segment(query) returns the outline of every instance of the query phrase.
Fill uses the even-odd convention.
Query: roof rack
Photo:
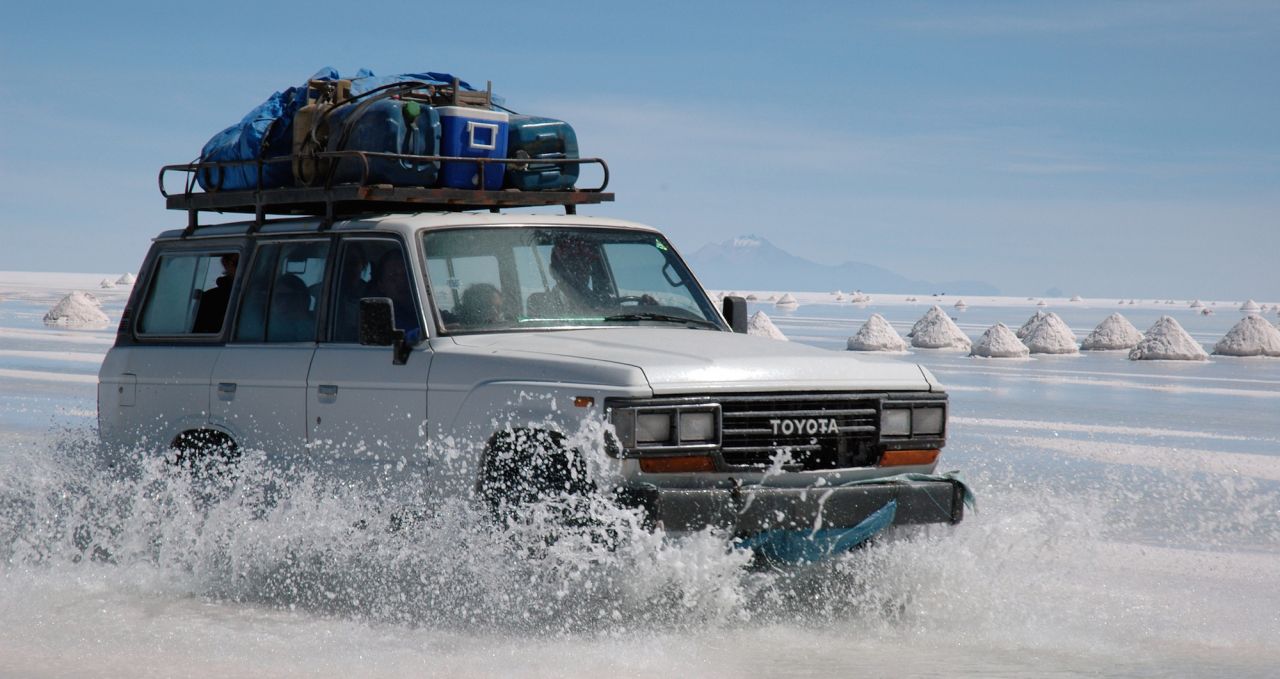
[[[422,156],[361,151],[335,151],[310,154],[307,159],[332,160],[357,157],[362,166],[361,182],[340,184],[333,182],[334,171],[327,172],[329,179],[321,185],[274,188],[262,188],[263,167],[269,164],[293,162],[293,155],[251,160],[198,162],[162,166],[158,178],[159,189],[168,209],[188,211],[188,224],[184,235],[190,235],[198,226],[198,212],[251,213],[255,215],[254,231],[264,223],[266,215],[313,215],[323,217],[326,228],[338,217],[366,213],[391,212],[438,212],[522,207],[563,206],[568,214],[576,214],[576,206],[614,201],[614,194],[605,192],[609,179],[608,165],[600,158],[551,159],[529,159]],[[416,163],[448,161],[476,163],[483,184],[483,175],[490,164],[543,165],[599,165],[604,175],[598,187],[560,191],[482,190],[401,186],[367,183],[371,158],[383,158]],[[255,166],[259,187],[251,190],[197,190],[197,174],[247,165]],[[166,188],[167,173],[185,173],[183,191],[171,194]],[[225,177],[225,172],[218,172],[217,177]]]

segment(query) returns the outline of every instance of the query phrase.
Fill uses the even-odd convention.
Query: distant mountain
[[[854,290],[887,293],[935,293],[978,295],[998,295],[999,291],[993,286],[981,281],[960,281],[934,282],[909,279],[883,267],[852,261],[833,266],[820,264],[786,252],[762,237],[749,235],[702,247],[688,257],[690,266],[703,284],[714,289],[781,290],[807,291]]]

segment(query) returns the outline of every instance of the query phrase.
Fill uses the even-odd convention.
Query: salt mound
[[[1208,356],[1203,347],[1192,338],[1180,325],[1176,320],[1168,316],[1162,316],[1145,334],[1141,342],[1129,354],[1129,360],[1206,360]]]
[[[884,318],[879,313],[873,313],[854,336],[847,339],[847,349],[855,351],[905,351],[907,346],[905,342]]]
[[[1002,323],[998,323],[987,329],[971,350],[970,355],[975,356],[995,358],[1020,358],[1025,357],[1029,354],[1029,350],[1008,327]]]
[[[1215,345],[1213,353],[1218,355],[1237,356],[1267,356],[1280,357],[1280,330],[1261,317],[1251,315],[1244,318],[1238,323]]]
[[[110,318],[100,310],[100,304],[95,297],[87,293],[79,291],[74,291],[63,298],[48,311],[43,319],[46,325],[77,328],[102,328],[110,325]]]
[[[967,309],[967,305],[962,298],[954,304],[954,308],[958,310],[963,310]]]
[[[1241,306],[1239,310],[1243,312],[1250,313],[1256,313],[1260,311],[1260,308],[1257,303],[1253,300],[1249,299]]]
[[[836,294],[835,297],[835,301],[844,301],[844,297],[843,294]]]
[[[1088,350],[1112,350],[1131,349],[1144,339],[1142,333],[1123,316],[1118,313],[1112,313],[1089,334],[1081,345],[1081,349]]]
[[[1070,299],[1071,302],[1082,302],[1083,300],[1081,296],[1077,295],[1073,295]]]
[[[748,334],[757,336],[766,337],[777,340],[787,341],[786,337],[763,311],[758,311],[749,318],[748,327]]]
[[[1200,310],[1200,314],[1204,316],[1206,316],[1214,314],[1213,310],[1208,308],[1204,308]]]
[[[850,301],[853,303],[863,304],[871,302],[871,297],[859,290],[855,290],[850,296]]]
[[[100,283],[100,288],[107,289],[111,289],[115,287],[115,283],[108,279],[103,279]]]
[[[1043,300],[1039,300],[1036,305],[1038,307],[1046,307],[1048,306],[1047,302]]]
[[[1044,320],[1047,316],[1046,312],[1038,311],[1033,315],[1016,331],[1016,337],[1020,339],[1025,338],[1032,328]]]
[[[968,350],[971,345],[971,341],[939,306],[933,305],[915,325],[912,334],[912,346],[923,348],[947,348]]]
[[[1196,309],[1203,308],[1204,306],[1200,300],[1196,299],[1190,303],[1189,308]]]
[[[787,307],[794,308],[798,306],[798,300],[790,293],[785,293],[774,303],[778,307]]]
[[[131,286],[136,282],[136,278],[131,272],[127,272],[116,280],[116,285]]]
[[[1076,338],[1067,325],[1054,313],[1050,312],[1038,323],[1032,326],[1022,340],[1031,353],[1060,354],[1078,353]]]
[[[745,299],[748,301],[757,301],[758,297],[754,294],[748,294]]]

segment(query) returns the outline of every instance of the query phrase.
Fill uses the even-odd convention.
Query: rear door
[[[424,473],[427,418],[427,378],[432,355],[423,336],[423,317],[413,282],[416,278],[403,243],[396,237],[344,236],[335,259],[335,275],[329,307],[329,329],[314,355],[307,387],[307,419],[311,438],[317,448],[331,452],[335,460],[353,465],[352,474],[373,479],[375,468],[389,467],[399,474]],[[418,342],[404,365],[394,365],[391,346],[360,346],[358,339],[358,313],[360,300],[367,297],[390,297],[395,308],[396,325]]]
[[[128,337],[113,349],[101,369],[99,391],[100,419],[103,439],[120,443],[136,441],[140,435],[159,437],[161,445],[169,445],[180,432],[207,426],[211,372],[222,350],[226,309],[242,250],[242,243],[184,242],[164,246],[148,264],[139,285],[144,286],[138,313],[129,321]]]
[[[316,346],[317,333],[321,325],[321,301],[329,265],[330,244],[328,239],[293,239],[258,243],[241,297],[232,339],[221,352],[214,367],[209,401],[212,421],[230,431],[243,447],[274,453],[300,451],[307,440],[306,411],[307,376]]]

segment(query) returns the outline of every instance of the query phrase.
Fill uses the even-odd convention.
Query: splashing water
[[[1177,658],[1183,668],[1230,666],[1243,674],[1272,660],[1280,591],[1245,592],[1263,569],[1279,582],[1280,517],[1264,509],[1280,506],[1277,485],[1152,471],[1095,473],[1090,479],[1053,472],[1037,483],[994,463],[973,478],[983,509],[959,526],[898,531],[875,545],[820,564],[781,570],[754,570],[749,555],[731,548],[730,536],[711,530],[678,538],[644,529],[636,512],[596,495],[585,500],[591,520],[568,530],[557,522],[557,498],[530,506],[515,520],[499,522],[470,498],[408,505],[405,494],[348,484],[305,469],[279,469],[260,453],[244,454],[234,474],[202,479],[141,450],[109,456],[83,431],[9,448],[0,458],[0,627],[0,647],[25,648],[29,664],[74,642],[48,630],[100,635],[113,624],[150,629],[147,644],[157,644],[158,627],[183,624],[230,646],[261,649],[263,628],[289,642],[279,667],[337,671],[354,660],[311,638],[316,625],[338,636],[398,640],[449,668],[503,674],[531,667],[501,664],[479,650],[496,645],[525,660],[558,647],[584,672],[678,666],[696,656],[718,658],[699,674],[775,668],[779,652],[801,667],[871,667],[947,668],[946,674],[1064,666],[1090,673],[1132,674],[1154,658]],[[125,657],[145,642],[107,631]],[[393,675],[407,666],[393,663],[381,667]]]

